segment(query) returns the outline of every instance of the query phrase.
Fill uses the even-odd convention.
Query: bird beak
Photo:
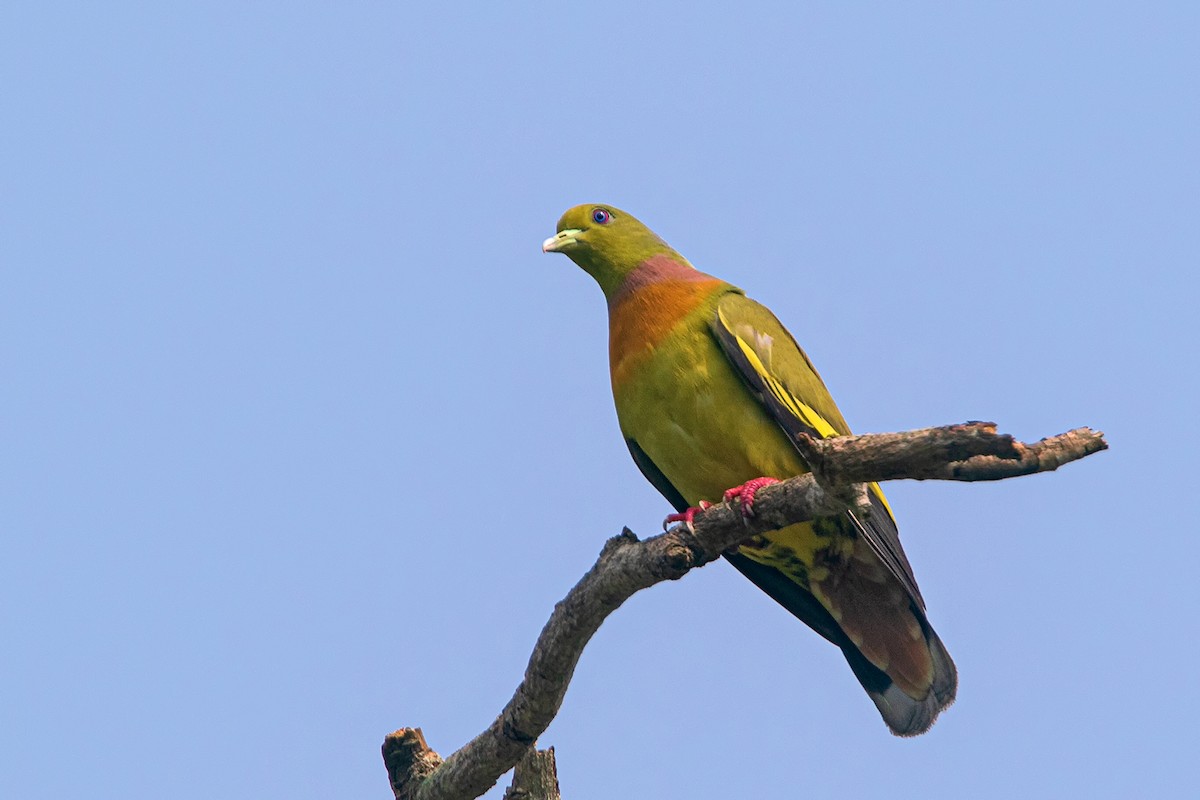
[[[542,253],[559,252],[577,243],[577,236],[584,231],[581,229],[566,229],[558,232],[556,235],[545,240],[542,245]]]

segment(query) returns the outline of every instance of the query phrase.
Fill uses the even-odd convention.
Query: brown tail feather
[[[888,677],[891,684],[882,690],[863,684],[893,733],[904,737],[927,731],[941,710],[953,702],[957,685],[957,674],[952,660],[915,600],[863,541],[859,538],[849,558],[824,564],[827,569],[821,580],[813,582],[813,592],[827,608],[862,657]]]
[[[893,580],[881,580],[882,566],[877,570],[853,557],[854,569],[833,569],[816,590],[825,596],[821,600],[780,571],[733,552],[725,557],[743,574],[794,615],[840,648],[853,672],[879,710],[891,732],[899,736],[915,736],[928,730],[940,712],[954,701],[958,675],[949,654],[919,608]],[[863,571],[846,581],[845,575]],[[842,620],[829,611],[834,606]]]

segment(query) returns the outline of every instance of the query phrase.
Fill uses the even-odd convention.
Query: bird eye
[[[610,221],[611,217],[610,212],[602,208],[595,208],[592,213],[592,219],[598,224],[605,225]]]

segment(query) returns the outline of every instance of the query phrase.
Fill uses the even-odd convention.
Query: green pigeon
[[[689,519],[711,499],[739,497],[743,513],[752,513],[753,493],[764,484],[809,471],[795,443],[800,434],[822,437],[852,433],[811,361],[774,315],[734,286],[699,270],[632,215],[609,205],[587,204],[571,208],[559,219],[556,235],[544,241],[543,252],[562,252],[596,280],[608,304],[611,384],[621,431],[638,468],[678,511],[668,520]],[[956,667],[930,623],[910,565],[902,549],[892,511],[877,484],[869,485],[870,514],[850,512],[793,525],[754,539],[725,556],[732,565],[786,609],[839,648],[894,735],[911,736],[927,731],[941,711],[953,702],[957,685]]]

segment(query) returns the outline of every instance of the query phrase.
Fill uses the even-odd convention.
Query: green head
[[[668,255],[682,264],[689,264],[652,231],[634,217],[612,206],[600,204],[586,204],[573,207],[563,214],[557,225],[557,234],[543,242],[543,252],[563,252],[596,280],[607,298],[611,298],[629,274],[649,258],[658,255]]]

